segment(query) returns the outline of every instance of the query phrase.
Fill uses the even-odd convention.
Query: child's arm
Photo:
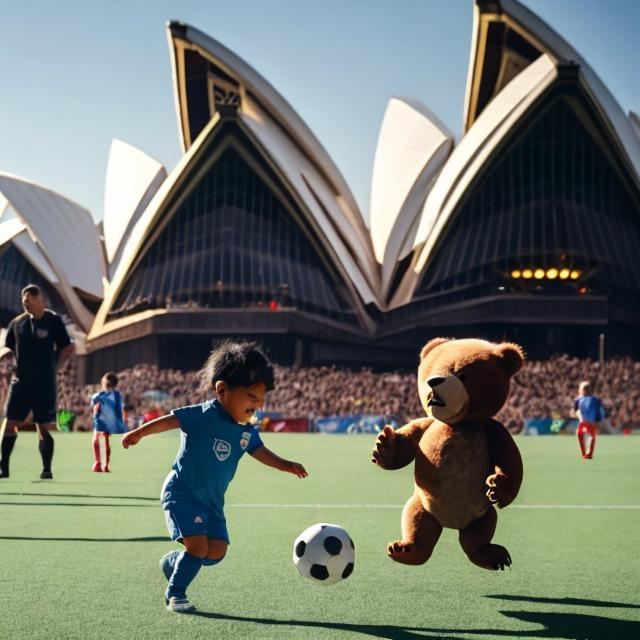
[[[90,401],[91,408],[93,417],[99,415],[100,410],[101,406],[100,401],[100,391],[91,396]]]
[[[142,437],[175,429],[180,427],[180,420],[172,414],[169,414],[152,420],[125,434],[122,438],[122,444],[125,449],[138,443]]]
[[[265,446],[261,446],[249,455],[265,465],[272,467],[281,471],[291,473],[300,478],[304,478],[309,475],[302,464],[287,460],[280,457],[274,453]]]

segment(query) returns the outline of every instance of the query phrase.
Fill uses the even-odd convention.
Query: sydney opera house
[[[516,0],[475,0],[473,33],[464,108],[463,135],[459,141],[426,106],[410,98],[391,98],[383,119],[373,165],[369,228],[343,176],[313,133],[281,95],[245,61],[197,29],[175,21],[167,25],[178,126],[183,155],[170,174],[151,157],[119,140],[113,142],[108,162],[103,220],[97,226],[89,211],[47,188],[8,174],[0,174],[0,208],[14,213],[0,223],[0,327],[15,314],[21,285],[33,281],[43,286],[51,307],[66,316],[75,333],[85,378],[91,382],[107,369],[121,369],[141,361],[182,368],[198,368],[213,341],[228,335],[260,339],[279,363],[387,366],[413,366],[420,344],[437,335],[518,340],[534,358],[561,352],[594,357],[602,333],[608,354],[640,354],[640,119],[624,112],[585,60],[556,32]]]

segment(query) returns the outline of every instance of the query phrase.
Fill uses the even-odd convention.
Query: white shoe
[[[186,598],[171,597],[166,600],[166,609],[173,612],[180,613],[190,613],[195,611],[196,607]]]

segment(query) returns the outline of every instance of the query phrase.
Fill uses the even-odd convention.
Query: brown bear
[[[495,344],[479,339],[452,339],[436,338],[427,343],[421,351],[418,372],[418,390],[422,404],[429,417],[417,419],[394,431],[389,425],[378,435],[371,461],[384,469],[400,469],[415,459],[415,488],[402,513],[402,539],[388,544],[387,553],[393,560],[406,564],[423,564],[429,559],[444,527],[458,529],[461,547],[473,563],[486,569],[497,570],[511,565],[510,555],[504,547],[491,543],[498,522],[494,504],[503,509],[517,497],[523,476],[523,466],[519,451],[509,431],[499,422],[492,418],[503,406],[508,396],[510,379],[524,364],[523,350],[517,345],[510,343]]]

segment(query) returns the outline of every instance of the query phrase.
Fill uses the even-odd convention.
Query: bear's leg
[[[418,494],[414,494],[405,505],[402,515],[402,539],[388,544],[387,551],[389,557],[398,562],[411,565],[423,564],[429,559],[442,531],[442,527],[436,519],[428,512],[423,507]]]
[[[510,567],[511,559],[507,550],[502,546],[490,543],[494,535],[497,522],[497,515],[495,510],[492,506],[483,516],[479,518],[466,528],[459,531],[459,541],[466,554],[473,563],[483,568],[491,570],[503,570],[505,566]]]

